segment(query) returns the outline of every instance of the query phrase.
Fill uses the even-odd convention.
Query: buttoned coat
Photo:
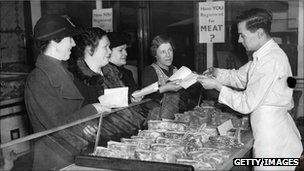
[[[35,69],[28,76],[25,88],[25,102],[28,113],[34,132],[44,131],[58,126],[66,124],[93,114],[97,113],[96,109],[91,104],[81,107],[84,99],[73,82],[73,78],[60,61],[52,57],[44,55],[40,55],[37,60]],[[59,169],[67,165],[73,161],[74,156],[80,153],[88,144],[90,140],[89,138],[85,136],[82,130],[86,125],[84,123],[49,135],[38,139],[35,142],[33,170],[42,170]]]

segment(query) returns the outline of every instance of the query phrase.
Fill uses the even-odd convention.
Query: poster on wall
[[[224,43],[225,41],[225,2],[223,1],[216,1],[214,2],[199,2],[199,43]]]
[[[98,27],[106,31],[107,32],[113,32],[113,12],[112,8],[107,8],[103,9],[94,9],[92,13],[92,27]]]

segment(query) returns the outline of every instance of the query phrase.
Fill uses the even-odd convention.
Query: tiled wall
[[[1,65],[5,65],[6,63],[19,62],[24,63],[26,59],[26,52],[24,40],[24,29],[25,31],[24,22],[24,18],[23,1],[0,1],[0,49],[1,47],[0,56],[1,60],[0,58]],[[17,25],[19,25],[20,31],[21,32],[16,32]]]

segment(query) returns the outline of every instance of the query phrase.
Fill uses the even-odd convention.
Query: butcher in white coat
[[[218,101],[229,106],[236,111],[245,114],[250,114],[250,120],[254,138],[253,153],[253,157],[258,158],[299,158],[303,150],[300,134],[293,120],[288,112],[293,106],[292,94],[293,90],[287,86],[287,77],[292,76],[291,68],[287,57],[285,53],[271,37],[270,33],[272,16],[271,12],[263,9],[251,9],[242,13],[237,19],[239,37],[238,42],[243,44],[247,51],[253,51],[253,60],[249,62],[237,70],[229,70],[216,68],[212,68],[206,71],[213,75],[215,78],[198,77],[198,81],[202,84],[205,89],[215,89],[219,91]],[[296,166],[256,166],[254,170],[294,170]],[[234,90],[228,87],[233,87],[243,89],[240,91]]]

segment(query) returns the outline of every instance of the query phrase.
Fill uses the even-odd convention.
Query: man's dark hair
[[[237,23],[239,23],[245,21],[246,23],[246,27],[250,32],[254,32],[260,28],[264,30],[265,33],[269,36],[270,36],[271,25],[272,19],[272,12],[268,10],[259,8],[255,8],[245,11],[243,11],[236,19]]]

